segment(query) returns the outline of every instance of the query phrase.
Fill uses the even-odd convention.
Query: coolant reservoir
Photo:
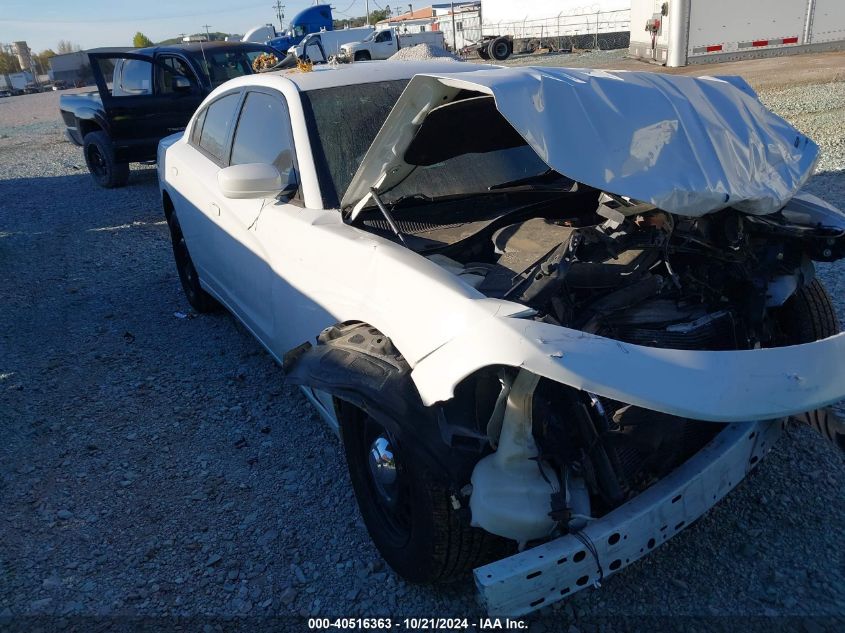
[[[480,460],[475,467],[471,478],[472,490],[470,505],[473,526],[479,527],[499,536],[516,540],[521,543],[547,536],[554,530],[556,523],[549,515],[551,509],[550,494],[560,491],[560,482],[554,470],[538,460],[538,451],[532,435],[532,399],[539,377],[526,371],[521,371],[514,382],[509,394],[496,452]]]

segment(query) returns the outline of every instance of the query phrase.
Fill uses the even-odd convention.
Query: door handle
[[[222,215],[221,214],[221,211],[219,206],[215,203],[211,203],[211,208],[214,213],[218,216]]]

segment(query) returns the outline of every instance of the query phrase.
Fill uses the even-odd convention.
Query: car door
[[[155,91],[154,70],[159,63],[150,55],[140,53],[102,52],[89,54],[92,70],[109,126],[109,132],[119,163],[154,159],[158,142],[161,138],[183,129],[191,115],[182,111],[177,104],[182,97],[173,93],[162,93]],[[190,89],[200,90],[194,78]]]
[[[269,226],[276,226],[280,217],[301,211],[301,206],[295,197],[284,196],[278,199],[225,199],[220,218],[221,231],[217,234],[216,253],[226,263],[220,279],[225,293],[231,298],[234,311],[267,346],[272,348],[274,329],[272,253],[273,235],[266,232]],[[288,111],[284,97],[273,89],[255,89],[246,91],[233,135],[229,165],[260,163],[275,165],[281,175],[283,186],[292,193],[296,185],[295,155]]]
[[[393,31],[390,28],[377,33],[373,46],[373,54],[372,58],[375,60],[382,60],[387,59],[393,55],[396,51],[396,45],[394,41]]]
[[[228,304],[229,300],[224,291],[223,275],[225,268],[225,263],[216,251],[219,232],[223,230],[222,221],[223,197],[217,185],[217,173],[227,165],[232,131],[242,97],[242,91],[237,89],[225,93],[204,106],[197,114],[191,127],[188,142],[179,148],[167,162],[168,178],[177,193],[174,202],[178,219],[192,259],[201,279],[211,290]]]
[[[160,124],[167,129],[168,133],[174,133],[184,130],[191,117],[204,98],[199,79],[187,61],[179,55],[166,53],[155,56],[156,63],[154,67],[154,95],[170,98],[170,102],[166,111],[160,113]]]

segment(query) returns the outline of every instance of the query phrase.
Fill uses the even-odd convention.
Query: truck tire
[[[841,330],[833,304],[827,291],[823,285],[818,279],[814,279],[812,283],[797,290],[778,311],[777,318],[786,340],[786,344],[793,345],[808,343],[835,335]]]
[[[487,44],[483,44],[477,48],[477,52],[480,58],[484,60],[489,60],[490,58],[488,49]]]
[[[199,277],[191,258],[177,218],[174,212],[166,216],[171,235],[172,247],[177,270],[184,293],[191,307],[199,313],[206,313],[218,311],[221,307],[218,301],[202,288]]]
[[[114,188],[126,186],[129,176],[129,164],[116,162],[112,145],[108,135],[102,131],[96,131],[87,133],[83,140],[83,151],[87,166],[95,182],[103,188]]]
[[[507,37],[501,36],[491,41],[488,48],[489,54],[492,58],[498,61],[502,61],[507,59],[511,55],[512,51],[511,44]]]
[[[351,480],[362,517],[372,540],[386,562],[406,581],[424,583],[448,582],[459,578],[479,565],[509,553],[509,542],[469,525],[468,512],[454,509],[448,489],[436,481],[397,444],[385,428],[364,411],[346,403],[341,403],[344,412],[341,433]]]
[[[371,60],[371,55],[369,51],[360,51],[355,53],[354,57],[354,61],[367,61]]]

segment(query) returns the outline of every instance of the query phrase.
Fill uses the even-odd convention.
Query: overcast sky
[[[210,30],[242,34],[252,27],[271,22],[278,28],[273,0],[138,0],[130,2],[107,0],[3,0],[0,4],[0,43],[25,40],[33,51],[38,52],[47,48],[55,48],[60,39],[69,40],[86,48],[105,46],[131,46],[135,31],[141,31],[155,42],[186,33],[202,32],[204,23],[210,25]],[[333,3],[335,17],[364,15],[365,0],[339,0]],[[312,4],[310,0],[281,0],[285,8],[285,23],[302,9]],[[370,0],[370,10],[386,5],[386,0]]]

